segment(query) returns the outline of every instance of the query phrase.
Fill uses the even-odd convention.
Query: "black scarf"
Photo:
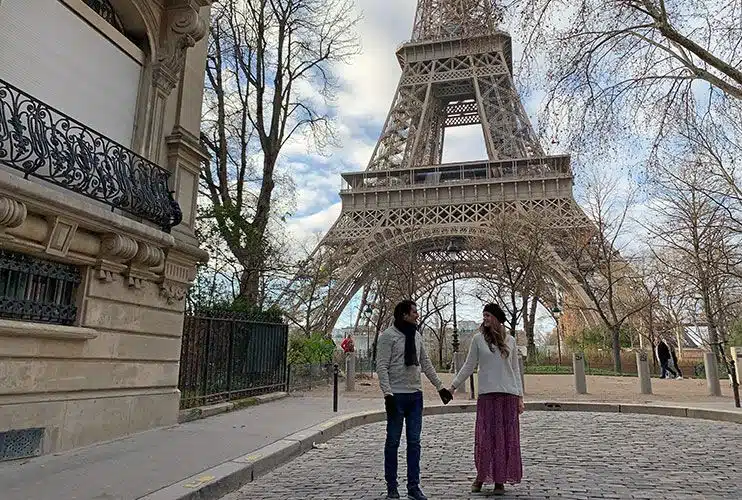
[[[397,329],[405,335],[405,347],[404,354],[405,366],[414,366],[419,365],[416,349],[416,344],[415,340],[416,338],[417,328],[415,324],[407,322],[403,320],[395,320],[394,325]]]

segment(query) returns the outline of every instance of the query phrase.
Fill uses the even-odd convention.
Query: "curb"
[[[204,500],[220,498],[310,450],[317,444],[323,443],[352,428],[385,420],[385,411],[360,412],[337,417],[295,433],[253,452],[228,461],[140,498],[137,500]],[[597,412],[604,413],[647,414],[710,420],[722,422],[742,424],[742,412],[671,406],[585,402],[542,402],[525,402],[526,410],[533,411]],[[476,412],[476,402],[432,406],[423,408],[423,416]]]
[[[275,392],[267,394],[251,397],[229,402],[222,403],[206,406],[197,407],[179,411],[178,418],[178,424],[181,424],[209,417],[220,414],[274,401],[288,397],[288,392]]]

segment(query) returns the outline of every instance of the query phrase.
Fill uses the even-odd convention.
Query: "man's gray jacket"
[[[380,334],[377,346],[377,371],[382,392],[386,395],[422,391],[421,380],[421,370],[439,391],[443,386],[425,349],[421,334],[416,332],[416,349],[419,365],[406,366],[404,360],[405,335],[393,325]]]

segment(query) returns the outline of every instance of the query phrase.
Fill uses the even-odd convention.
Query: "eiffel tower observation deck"
[[[466,249],[466,242],[476,238],[486,240],[493,224],[501,217],[522,218],[535,214],[549,231],[564,231],[589,224],[573,198],[570,159],[568,155],[546,156],[517,93],[513,78],[511,35],[497,28],[503,16],[493,0],[418,0],[411,40],[401,45],[396,53],[402,72],[391,106],[366,171],[342,173],[342,212],[313,255],[331,263],[336,284],[326,312],[331,325],[359,288],[378,278],[379,264],[386,256],[412,244],[421,257],[417,290],[427,290],[455,277],[487,277],[487,264],[500,258],[494,252]],[[480,162],[442,163],[445,131],[452,127],[480,125],[487,154]],[[584,293],[553,250],[551,275],[555,283],[572,295],[584,298]],[[444,250],[454,243],[463,250],[452,257]],[[456,266],[453,272],[450,259],[455,259]]]

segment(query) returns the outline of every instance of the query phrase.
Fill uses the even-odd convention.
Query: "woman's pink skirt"
[[[523,473],[521,456],[519,418],[518,409],[519,397],[515,395],[502,393],[485,393],[478,396],[475,435],[475,463],[477,471],[477,481],[490,484],[495,483],[520,483]]]

